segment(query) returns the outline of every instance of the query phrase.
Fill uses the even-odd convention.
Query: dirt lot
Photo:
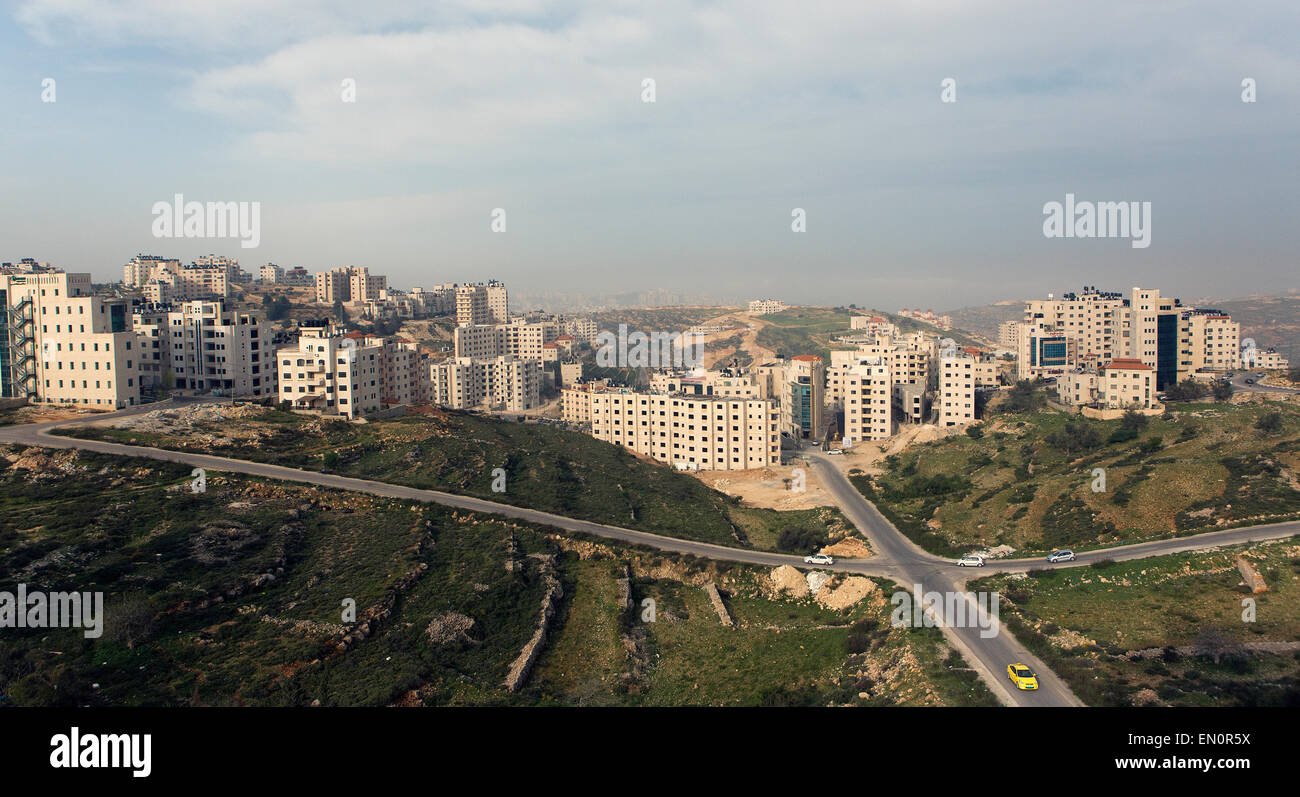
[[[729,495],[737,496],[750,506],[780,510],[799,510],[834,505],[833,500],[818,481],[811,466],[803,465],[805,489],[802,493],[790,490],[794,470],[800,466],[792,465],[740,471],[701,471],[694,474],[707,485]]]

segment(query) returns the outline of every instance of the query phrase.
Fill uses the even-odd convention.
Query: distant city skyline
[[[1300,243],[1292,182],[1300,162],[1300,58],[1292,40],[1300,9],[1284,2],[1160,7],[1110,1],[1081,9],[1024,2],[862,8],[840,4],[500,2],[398,3],[375,9],[325,1],[309,17],[291,0],[183,3],[23,0],[0,21],[0,98],[8,112],[0,259],[34,258],[108,282],[139,251],[188,260],[207,253],[227,254],[251,271],[268,262],[318,271],[343,265],[367,266],[400,287],[501,278],[520,296],[607,296],[658,291],[731,303],[769,295],[792,303],[946,310],[1079,288],[1083,282],[1119,289],[1156,284],[1185,297],[1236,297],[1296,289]],[[231,238],[154,238],[152,207],[178,194],[197,201],[259,203],[260,230],[252,249]],[[1059,239],[1044,235],[1045,206],[1069,197],[1088,203],[1146,203],[1144,249],[1067,224]],[[791,231],[801,210],[806,232]],[[506,231],[493,232],[500,208]]]

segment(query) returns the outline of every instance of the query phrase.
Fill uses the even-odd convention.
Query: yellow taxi
[[[1010,679],[1020,690],[1034,690],[1038,689],[1038,685],[1036,677],[1033,671],[1028,667],[1021,663],[1008,665],[1007,672]]]

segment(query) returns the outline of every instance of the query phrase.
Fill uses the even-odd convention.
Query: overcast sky
[[[1287,290],[1300,284],[1300,134],[1300,3],[1274,2],[794,2],[773,0],[550,2],[514,0],[367,3],[288,0],[31,0],[8,4],[1,28],[0,261],[30,257],[111,280],[137,251],[190,259],[210,251],[237,257],[244,265],[367,266],[399,287],[498,277],[518,291],[608,293],[659,288],[726,299],[772,296],[794,302],[950,308],[1095,284],[1117,290],[1140,284],[1189,298]],[[235,240],[154,239],[151,206],[178,193],[188,200],[261,202],[261,245],[243,250]],[[1043,206],[1069,192],[1080,200],[1152,202],[1150,247],[1134,249],[1126,239],[1045,239]],[[806,209],[807,232],[791,232],[793,208]],[[506,233],[491,231],[493,208],[506,210]],[[1256,81],[1257,102],[1241,102],[1244,78]],[[945,77],[956,83],[956,103],[940,101]],[[55,79],[56,102],[42,102],[43,79]],[[342,101],[343,80],[356,80],[356,102]],[[644,79],[655,80],[655,103],[642,102]]]

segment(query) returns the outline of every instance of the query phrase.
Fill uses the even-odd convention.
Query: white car
[[[840,449],[831,449],[826,452],[828,456],[829,455],[842,455],[843,451]]]
[[[808,564],[821,565],[833,565],[834,561],[832,557],[828,555],[819,553],[804,557],[804,562]]]
[[[956,563],[957,566],[962,567],[982,567],[985,563],[982,557],[975,555],[968,555],[960,558]]]
[[[1065,549],[1055,551],[1046,558],[1049,563],[1054,563],[1075,561],[1077,557],[1073,551]]]

